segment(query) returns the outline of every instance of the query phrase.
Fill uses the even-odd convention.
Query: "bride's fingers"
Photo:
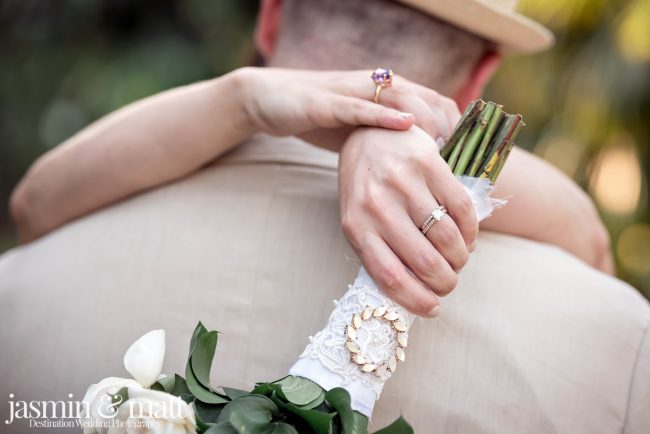
[[[412,219],[403,209],[395,207],[394,209],[388,210],[382,218],[380,232],[387,244],[401,260],[417,277],[421,281],[438,295],[443,296],[452,291],[457,283],[457,277],[449,262],[458,263],[462,262],[462,257],[455,257],[457,250],[451,241],[444,245],[445,252],[437,251],[429,240],[423,236],[418,227],[413,223]]]
[[[440,136],[445,140],[449,138],[461,116],[455,101],[433,90],[421,85],[414,84],[419,96],[427,103],[432,110],[436,111],[441,118],[441,123],[445,125],[441,130]]]
[[[368,233],[364,248],[359,251],[361,260],[370,276],[387,295],[396,302],[414,314],[427,317],[436,317],[440,312],[440,306],[438,298],[433,292],[429,290],[411,274],[381,237],[373,233]]]
[[[443,215],[442,220],[430,222],[430,226],[426,232],[422,237],[426,237],[447,262],[453,271],[458,272],[466,264],[469,257],[469,253],[468,248],[458,227],[449,215]],[[414,224],[420,231],[424,224],[439,205],[431,192],[426,188],[426,184],[418,188],[411,187],[406,202],[408,208],[408,212],[412,219]],[[445,294],[438,293],[440,296]]]
[[[429,190],[436,192],[436,198],[441,205],[445,206],[449,214],[458,228],[468,248],[474,244],[478,234],[478,222],[475,209],[468,194],[463,187],[450,170],[449,167],[440,156],[436,154],[435,158],[432,158],[431,165],[431,169],[425,173]]]
[[[441,104],[442,108],[446,115],[450,126],[451,131],[453,131],[460,120],[461,116],[457,103],[453,100],[449,98],[444,98]]]
[[[450,102],[454,105],[453,101],[424,86],[412,82],[396,74],[393,78],[393,82],[391,86],[381,91],[379,103],[385,106],[413,114],[415,118],[415,124],[424,130],[433,138],[442,137],[446,139],[450,136],[457,121],[448,116],[447,109],[451,110]],[[370,74],[364,71],[355,71],[356,79],[352,80],[342,76],[331,80],[334,91],[365,100],[371,101],[373,98],[375,86],[370,79]]]
[[[432,137],[436,138],[441,136],[445,137],[450,134],[448,122],[444,113],[440,107],[431,106],[420,97],[417,93],[410,91],[397,92],[385,103],[399,110],[406,111],[413,113],[415,120],[415,124],[422,129]]]
[[[452,218],[448,215],[444,215],[440,221],[435,221],[428,230],[425,236],[445,258],[453,270],[457,272],[466,264],[469,258],[469,251],[459,230]],[[424,218],[429,217],[430,214]]]
[[[315,122],[318,127],[329,128],[335,128],[345,126],[370,126],[396,130],[408,130],[414,123],[414,118],[413,114],[400,111],[354,97],[341,97],[333,100],[329,107],[324,107],[320,110],[316,110],[316,117]]]

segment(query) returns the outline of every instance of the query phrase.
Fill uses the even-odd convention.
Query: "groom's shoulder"
[[[545,315],[557,316],[559,320],[566,320],[577,327],[588,322],[601,325],[607,332],[622,331],[629,327],[639,330],[646,330],[650,321],[650,305],[637,289],[617,278],[595,269],[576,257],[555,246],[512,236],[487,232],[481,235],[480,247],[473,259],[472,267],[480,280],[488,279],[496,293],[507,295],[515,304],[526,300],[525,309],[539,310]],[[606,334],[598,338],[602,342],[610,335]],[[587,333],[591,330],[583,330]]]
[[[595,270],[571,255],[554,246],[501,234],[481,233],[476,251],[460,274],[458,287],[442,300],[443,312],[437,320],[423,322],[411,330],[409,343],[418,349],[409,354],[408,372],[401,374],[401,381],[387,384],[387,397],[380,406],[391,417],[396,416],[390,408],[401,405],[408,419],[421,426],[434,419],[456,432],[489,432],[622,432],[643,432],[630,427],[649,424],[647,410],[650,406],[650,345],[648,338],[650,311],[648,303],[636,290],[624,282]],[[450,407],[449,396],[463,397]],[[425,372],[434,372],[434,378],[429,378]],[[400,403],[393,399],[400,395]]]
[[[484,255],[483,262],[489,257],[506,259],[503,265],[510,268],[509,274],[526,282],[531,289],[544,288],[546,292],[552,293],[557,291],[559,296],[569,301],[573,298],[581,300],[581,304],[585,307],[603,302],[614,303],[611,309],[615,309],[615,305],[630,305],[640,316],[650,320],[650,304],[635,288],[615,277],[595,269],[571,254],[556,246],[509,235],[486,232],[481,234],[481,241],[485,251],[476,256]],[[527,290],[525,285],[522,289]]]
[[[497,276],[488,277],[495,292],[506,296],[504,315],[511,316],[509,336],[518,336],[516,326],[526,331],[527,339],[535,339],[530,348],[524,350],[544,359],[544,364],[556,373],[546,372],[541,377],[560,391],[568,382],[580,386],[584,399],[593,409],[600,405],[621,417],[625,433],[645,432],[650,424],[650,362],[650,304],[636,289],[619,279],[594,269],[577,258],[556,247],[515,237],[488,233],[482,237],[483,256],[480,260],[481,280],[490,274],[491,262],[495,260],[503,261],[501,284],[497,283]],[[565,379],[552,378],[561,372]]]

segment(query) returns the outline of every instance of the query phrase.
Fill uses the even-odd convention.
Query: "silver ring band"
[[[424,236],[433,225],[435,223],[440,221],[447,213],[447,209],[443,206],[439,206],[433,210],[429,216],[425,221],[420,230]]]

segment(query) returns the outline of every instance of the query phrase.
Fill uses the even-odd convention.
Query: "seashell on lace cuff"
[[[407,327],[397,310],[396,306],[388,306],[384,304],[375,308],[367,305],[362,312],[355,313],[346,328],[347,341],[345,345],[349,352],[352,361],[358,365],[362,372],[371,373],[385,380],[389,378],[391,373],[396,370],[397,362],[403,362],[405,358],[404,348],[406,348],[408,340]],[[373,326],[373,322],[384,323]]]
[[[370,417],[375,401],[379,398],[384,384],[396,369],[399,362],[405,360],[405,349],[408,343],[408,330],[414,319],[405,309],[391,301],[368,276],[362,267],[357,277],[343,297],[337,302],[325,328],[312,337],[305,350],[291,369],[289,374],[309,378],[328,390],[335,387],[345,387],[352,397],[352,408]]]

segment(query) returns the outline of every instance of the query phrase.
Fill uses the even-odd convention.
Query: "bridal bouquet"
[[[366,434],[372,411],[385,383],[401,362],[405,361],[409,330],[415,317],[385,296],[362,267],[356,279],[342,298],[338,300],[325,328],[312,337],[304,352],[289,371],[289,375],[276,381],[258,383],[251,391],[211,386],[209,379],[218,339],[218,331],[209,331],[199,322],[192,336],[184,376],[161,376],[165,347],[164,330],[148,332],[130,347],[124,357],[125,367],[134,379],[107,378],[89,388],[82,402],[84,433],[201,433],[208,434],[231,433],[264,433]],[[440,152],[471,197],[479,220],[486,218],[494,208],[505,203],[489,197],[492,187],[503,167],[523,123],[520,115],[506,114],[498,104],[478,100],[469,105],[448,142]],[[377,433],[385,434],[413,433],[411,426],[401,417]]]
[[[138,432],[186,434],[195,433],[213,434],[228,433],[290,434],[294,433],[367,433],[368,418],[351,409],[351,396],[344,388],[336,387],[327,391],[317,384],[305,378],[288,376],[276,381],[259,383],[250,391],[225,387],[217,388],[211,385],[209,379],[219,333],[215,331],[208,331],[200,322],[192,335],[184,378],[180,375],[166,376],[161,374],[165,350],[165,334],[163,330],[154,330],[141,337],[126,351],[123,364],[134,379],[109,377],[90,387],[83,398],[81,423],[85,433],[133,433]],[[402,418],[378,433],[401,433],[412,432]]]

